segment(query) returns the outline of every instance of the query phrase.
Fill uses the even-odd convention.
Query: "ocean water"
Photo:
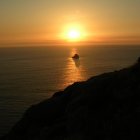
[[[133,65],[136,61],[140,54],[140,46],[135,46],[131,45],[127,46],[94,46],[62,46],[30,47],[12,47],[0,48],[0,136],[4,134],[19,120],[26,109],[31,105],[35,104],[52,96],[55,92],[59,90],[63,90],[66,86],[71,85],[73,82],[86,80],[92,76],[94,76],[103,73],[121,69],[121,68]],[[76,53],[80,54],[80,59],[75,61],[71,57]]]

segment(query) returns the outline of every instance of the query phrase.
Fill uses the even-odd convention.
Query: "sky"
[[[140,44],[140,0],[0,0],[0,44],[9,43],[33,43],[64,42],[66,41],[65,34],[70,27],[74,26],[79,29],[81,33],[84,37],[79,41],[83,42],[104,43]]]

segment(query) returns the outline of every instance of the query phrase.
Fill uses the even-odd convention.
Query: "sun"
[[[80,39],[81,34],[79,33],[81,32],[75,29],[73,29],[69,31],[68,32],[67,36],[69,40],[73,40],[74,41]]]
[[[84,31],[81,25],[79,24],[69,24],[64,26],[62,31],[61,38],[64,39],[69,42],[78,42],[83,40],[84,38]]]

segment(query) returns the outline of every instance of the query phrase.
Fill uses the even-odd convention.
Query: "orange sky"
[[[49,1],[43,0],[32,0],[28,1],[24,0],[25,1],[19,0],[0,0],[0,21],[1,19],[0,26],[0,44],[21,43],[39,43],[43,42],[44,43],[51,42],[55,43],[60,42],[66,42],[66,39],[62,35],[66,30],[67,26],[76,25],[80,27],[81,32],[83,32],[84,36],[79,42],[84,42],[107,43],[132,44],[140,44],[140,20],[139,16],[140,2],[139,0],[97,0],[99,1],[91,0],[72,0],[68,1],[64,0],[53,0]]]

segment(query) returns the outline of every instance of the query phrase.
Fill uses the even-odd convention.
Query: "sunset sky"
[[[77,41],[82,42],[108,43],[113,43],[140,44],[140,0],[0,0],[0,44],[11,43],[38,43],[56,42],[54,43],[69,41],[71,34],[80,37]],[[72,32],[73,28],[78,31],[78,33]],[[66,34],[69,33],[69,35]]]

